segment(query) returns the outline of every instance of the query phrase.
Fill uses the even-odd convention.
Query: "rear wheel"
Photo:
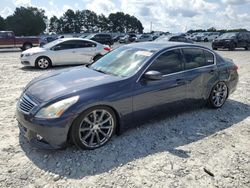
[[[47,57],[38,57],[36,60],[35,65],[36,67],[42,69],[46,69],[52,66],[51,60]]]
[[[26,43],[24,44],[23,45],[22,49],[23,51],[33,47],[31,43]]]
[[[222,107],[226,100],[228,95],[228,90],[227,85],[223,82],[218,82],[213,88],[210,94],[209,101],[208,101],[210,106],[214,108],[218,108]]]
[[[211,49],[215,50],[219,49],[214,47]]]
[[[70,137],[74,144],[81,148],[86,149],[94,149],[102,146],[108,142],[116,129],[116,118],[115,114],[111,108],[102,106],[100,107],[94,107],[89,109],[84,112],[76,119],[71,128],[70,135]]]
[[[248,44],[245,48],[245,50],[249,50],[250,46]]]

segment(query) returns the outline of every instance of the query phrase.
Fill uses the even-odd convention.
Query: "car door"
[[[54,65],[64,65],[73,64],[77,64],[79,60],[76,54],[76,49],[77,45],[76,40],[68,40],[63,42],[62,42],[53,47],[50,52],[49,56],[51,59]]]
[[[183,61],[182,56],[179,49],[167,51],[158,56],[152,63],[145,71],[145,73],[152,70],[161,72],[163,74],[162,79],[158,80],[149,80],[145,79],[142,75],[135,85],[134,88],[135,93],[133,99],[133,108],[135,117],[139,119],[143,119],[146,117],[150,117],[153,115],[161,113],[164,111],[169,110],[171,111],[185,100],[186,96],[186,84],[185,79],[183,76]]]
[[[203,103],[207,97],[208,93],[210,93],[209,88],[211,88],[218,79],[218,76],[217,67],[215,63],[215,55],[209,50],[204,49],[200,48],[191,47],[187,48],[183,48],[182,51],[185,60],[184,67],[184,77],[185,77],[188,84],[187,85],[187,102],[191,105],[199,105]]]
[[[79,64],[83,64],[90,63],[90,60],[91,62],[93,56],[96,54],[97,50],[96,45],[97,47],[97,44],[93,42],[89,41],[79,40],[80,41],[76,41],[76,48],[74,49],[75,53],[75,58],[77,63]]]

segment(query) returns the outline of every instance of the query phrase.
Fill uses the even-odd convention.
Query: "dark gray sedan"
[[[162,114],[184,108],[188,106],[194,106],[206,104],[214,108],[218,108],[222,107],[230,93],[235,90],[238,80],[237,66],[231,60],[223,58],[216,53],[209,49],[201,46],[183,43],[172,43],[147,42],[127,45],[121,47],[109,53],[91,65],[67,69],[47,74],[37,78],[30,82],[23,92],[18,102],[16,114],[20,129],[32,143],[44,148],[56,148],[63,147],[70,140],[79,147],[87,149],[94,149],[103,145],[109,141],[112,135],[120,132],[129,127],[133,127],[139,120],[148,118],[158,114]]]

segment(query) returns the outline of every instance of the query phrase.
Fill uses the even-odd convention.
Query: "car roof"
[[[98,42],[88,39],[82,38],[71,37],[69,38],[60,38],[59,40],[63,41],[61,42],[73,40],[85,41],[89,41],[94,43],[98,43],[99,44]]]
[[[194,44],[179,42],[172,42],[168,41],[170,42],[144,42],[128,44],[127,46],[134,48],[138,48],[143,49],[150,51],[158,51],[166,49],[182,47],[199,47],[207,49],[211,50],[210,49],[203,46]]]

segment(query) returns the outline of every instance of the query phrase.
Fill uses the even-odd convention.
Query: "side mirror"
[[[144,74],[144,78],[148,79],[149,80],[158,80],[162,79],[162,73],[158,71],[152,71],[154,70],[150,71],[149,71]]]

